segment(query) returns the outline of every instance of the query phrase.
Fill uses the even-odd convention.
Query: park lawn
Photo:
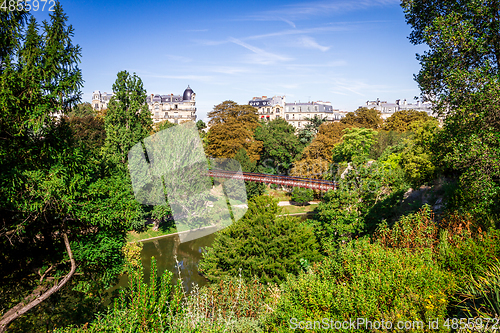
[[[132,231],[128,232],[127,238],[127,242],[135,242],[146,239],[161,236],[172,234],[177,232],[177,230],[175,226],[168,228],[167,228],[160,226],[160,227],[158,231],[153,231],[153,224],[149,224],[147,227],[147,230],[144,231],[139,233]]]
[[[280,201],[289,201],[291,198],[291,196],[289,192],[284,191],[275,189],[271,189],[268,187],[267,186],[266,194],[267,194]]]
[[[303,206],[297,206],[293,205],[285,206],[281,207],[283,208],[282,214],[291,214],[304,213],[311,212],[319,205],[317,204],[309,204],[311,205]]]

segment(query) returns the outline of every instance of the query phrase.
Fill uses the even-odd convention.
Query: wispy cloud
[[[289,35],[295,35],[315,33],[323,32],[342,31],[346,31],[350,29],[350,27],[346,25],[337,25],[335,26],[327,26],[319,27],[304,29],[292,29],[284,30],[265,34],[253,35],[241,39],[244,40],[251,40],[268,38],[273,37],[279,37]]]
[[[157,78],[166,79],[173,79],[188,80],[197,81],[208,82],[214,79],[213,78],[212,76],[202,75],[166,75],[147,72],[138,72],[142,78],[143,77]]]
[[[340,13],[348,11],[368,9],[369,8],[399,4],[401,0],[341,0],[327,1],[321,0],[323,1],[307,2],[289,5],[280,8],[276,10],[271,10],[260,13],[255,17],[260,16],[260,20],[266,18],[270,19],[277,16],[281,19],[283,17],[290,20],[295,19],[304,18],[317,15],[329,15],[335,13]]]
[[[168,55],[165,55],[167,59],[180,62],[187,63],[192,61],[192,59],[187,57],[176,55],[166,54]]]
[[[213,67],[209,67],[205,69],[208,71],[218,73],[227,74],[231,74],[229,75],[244,73],[250,72],[250,70],[246,68],[239,67],[221,66],[217,66]]]
[[[314,38],[307,36],[302,36],[298,41],[298,45],[303,47],[313,49],[317,49],[323,52],[327,51],[331,48],[330,47],[324,46],[321,45],[316,42]]]
[[[378,84],[369,84],[365,82],[357,80],[337,79],[332,79],[331,84],[332,85],[331,92],[337,94],[344,95],[355,94],[360,96],[364,96],[368,93],[380,92],[389,91],[387,86]]]
[[[293,59],[292,58],[268,52],[264,50],[257,47],[253,46],[238,39],[230,37],[228,40],[233,43],[243,47],[253,52],[248,58],[250,63],[266,65],[273,64],[277,62],[289,61]]]
[[[301,64],[289,64],[285,67],[288,69],[307,68],[318,68],[335,67],[339,67],[348,65],[347,61],[343,60],[336,60],[334,61],[330,61],[326,63],[322,63],[308,64],[309,63]]]

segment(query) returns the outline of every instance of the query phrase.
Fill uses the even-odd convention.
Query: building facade
[[[256,107],[258,111],[259,118],[265,120],[272,120],[280,118],[284,118],[284,108],[286,100],[286,96],[274,96],[270,98],[266,96],[262,96],[261,98],[255,96],[250,102],[249,100],[249,105]]]
[[[378,99],[375,101],[367,101],[363,107],[372,108],[377,110],[381,112],[381,118],[386,119],[392,115],[395,111],[409,110],[422,111],[426,112],[429,116],[433,116],[432,105],[430,102],[421,102],[417,100],[415,104],[409,103],[408,104],[405,98],[402,102],[399,99],[394,102],[396,103],[389,103],[386,101],[381,101]]]
[[[173,95],[175,94],[166,95],[152,94],[148,95],[146,99],[153,122],[158,122],[166,120],[176,124],[191,120],[196,122],[196,95],[192,89],[188,86],[182,95]],[[94,91],[93,96],[92,105],[95,110],[100,111],[106,109],[113,94],[101,93],[98,91]]]
[[[323,118],[327,118],[327,121],[338,121],[345,116],[347,112],[334,109],[330,102],[324,102],[320,101],[316,102],[298,103],[286,103],[286,96],[275,96],[268,98],[266,95],[261,97],[254,97],[248,104],[257,108],[257,112],[260,119],[270,121],[275,119],[282,118],[292,125],[297,129],[303,128],[308,122],[305,118],[313,118],[316,116]]]

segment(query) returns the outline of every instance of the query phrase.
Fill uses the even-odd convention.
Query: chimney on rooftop
[[[262,96],[262,99],[266,99],[268,97],[266,96]]]

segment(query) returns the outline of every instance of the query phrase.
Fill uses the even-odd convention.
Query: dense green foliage
[[[105,120],[106,137],[105,146],[105,151],[114,161],[124,163],[127,161],[127,156],[130,149],[140,140],[148,136],[151,130],[152,122],[151,115],[146,100],[146,92],[143,86],[142,80],[135,74],[131,75],[126,71],[122,71],[117,74],[117,78],[113,86],[114,95],[111,100],[106,111]]]
[[[269,122],[263,122],[255,131],[255,139],[262,142],[262,149],[260,153],[260,164],[266,168],[266,173],[282,174],[286,174],[291,167],[293,162],[302,149],[303,148],[295,134],[295,127],[283,119],[279,118]]]
[[[300,205],[304,205],[306,204],[313,199],[313,191],[310,189],[295,187],[292,191],[291,201],[292,201],[299,204]]]
[[[357,127],[361,127],[373,129],[378,129],[382,126],[383,122],[382,118],[380,116],[380,112],[374,109],[370,109],[365,107],[360,107],[356,111],[347,113],[347,115],[343,118],[342,118],[340,122],[347,125]]]
[[[248,155],[245,149],[240,149],[233,158],[240,163],[243,172],[262,172],[262,167],[257,165],[257,162],[251,160]],[[245,181],[245,186],[248,199],[264,194],[266,188],[265,184],[258,182]]]
[[[0,11],[0,252],[0,328],[18,332],[52,331],[69,332],[131,331],[136,332],[233,332],[292,331],[301,320],[307,329],[324,318],[342,321],[352,318],[421,322],[424,327],[437,317],[444,332],[443,318],[499,316],[500,312],[500,224],[500,155],[499,4],[495,1],[441,1],[402,0],[402,6],[412,30],[410,41],[428,45],[428,50],[417,58],[423,67],[416,77],[424,99],[431,100],[440,120],[412,110],[396,112],[384,122],[376,109],[360,108],[336,123],[313,117],[299,133],[283,119],[260,123],[254,107],[223,101],[210,112],[209,132],[201,120],[196,125],[209,156],[235,158],[246,172],[283,173],[337,181],[336,191],[315,194],[322,199],[311,219],[303,221],[282,214],[275,199],[263,195],[266,185],[247,181],[248,211],[238,222],[218,232],[198,267],[211,283],[186,294],[181,283],[171,285],[172,272],[158,272],[153,258],[149,282],[143,272],[139,246],[124,246],[127,231],[143,226],[145,216],[156,221],[156,226],[171,213],[169,204],[146,208],[135,202],[126,166],[128,149],[147,136],[175,125],[165,122],[152,125],[141,78],[121,70],[113,87],[115,94],[106,113],[96,114],[88,103],[80,103],[82,75],[78,67],[81,49],[72,43],[73,30],[59,3],[41,27],[29,14]],[[107,290],[121,273],[128,273],[129,283],[106,310]],[[313,199],[311,190],[294,188],[291,200],[302,203]],[[42,303],[17,317],[16,312],[44,295]]]
[[[394,323],[410,320],[427,323],[432,319],[445,318],[448,299],[453,289],[453,278],[434,262],[429,251],[413,253],[403,249],[387,250],[377,244],[371,244],[366,240],[356,240],[339,248],[337,252],[307,273],[289,279],[283,289],[283,295],[271,321],[268,326],[276,331],[280,331],[279,327],[292,327],[291,318],[297,318],[297,322],[302,321],[320,321],[324,318],[329,318],[335,321],[343,321],[355,318],[365,318],[372,321],[385,319]],[[353,331],[348,329],[343,331]]]
[[[297,219],[290,217],[277,217],[279,209],[275,200],[267,196],[259,196],[248,202],[248,211],[242,219],[218,233],[212,245],[203,256],[199,266],[200,271],[211,281],[218,281],[224,276],[236,276],[241,268],[244,279],[249,280],[256,276],[263,282],[282,282],[288,273],[297,273],[300,269],[300,259],[307,259],[310,263],[319,259],[315,237],[311,228],[301,223]]]
[[[207,135],[208,143],[205,150],[208,156],[219,158],[232,158],[241,148],[245,149],[252,160],[258,160],[261,147],[260,142],[254,140],[254,130],[259,126],[257,113],[254,107],[247,105],[239,105],[232,101],[226,101],[215,106],[213,110],[208,113],[210,130]]]

